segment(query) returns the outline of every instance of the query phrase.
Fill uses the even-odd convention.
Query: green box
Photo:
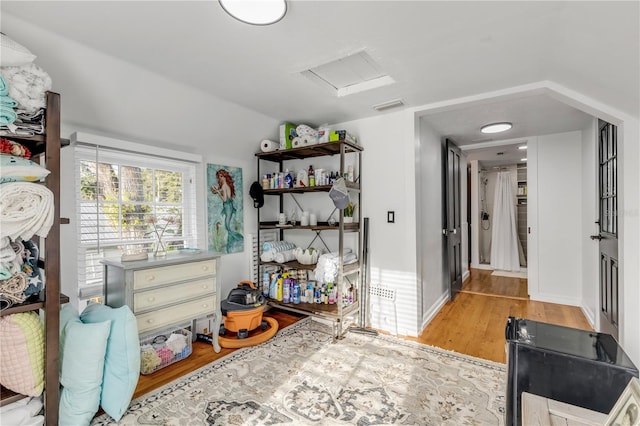
[[[296,125],[289,123],[285,123],[280,125],[279,142],[280,146],[279,150],[288,149],[292,149],[292,141],[297,135],[296,129]]]

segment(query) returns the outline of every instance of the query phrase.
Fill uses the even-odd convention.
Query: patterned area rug
[[[339,425],[347,424],[362,425],[392,424],[405,425],[500,425],[504,424],[505,365],[495,363],[387,336],[370,336],[352,333],[336,343],[331,343],[331,328],[307,318],[279,332],[273,339],[258,346],[241,349],[156,391],[136,399],[118,425]],[[93,420],[92,425],[116,425],[111,418],[105,415]]]

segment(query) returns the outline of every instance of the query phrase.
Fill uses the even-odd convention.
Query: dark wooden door
[[[599,279],[600,287],[599,293],[600,305],[600,332],[612,334],[617,340],[619,328],[619,288],[618,271],[619,267],[618,248],[618,217],[617,194],[618,190],[617,167],[617,127],[599,119],[598,163],[599,227],[599,234],[590,238],[599,241],[599,264],[600,275]]]
[[[462,248],[461,244],[462,240],[461,227],[461,151],[452,140],[446,138],[445,145],[445,154],[443,158],[445,174],[445,192],[444,203],[445,205],[443,234],[445,239],[445,276],[449,285],[450,293],[450,299],[453,300],[462,287]]]

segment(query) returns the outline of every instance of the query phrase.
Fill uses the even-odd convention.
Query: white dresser
[[[219,255],[213,253],[205,252],[196,254],[171,253],[162,258],[152,258],[143,261],[123,262],[106,259],[102,261],[104,265],[105,303],[113,308],[128,305],[136,317],[139,334],[146,335],[163,328],[180,325],[190,321],[194,332],[194,321],[199,318],[208,317],[214,319],[214,333],[219,327],[221,319],[220,304],[220,284],[218,279]],[[221,350],[215,335],[212,343],[216,352]]]

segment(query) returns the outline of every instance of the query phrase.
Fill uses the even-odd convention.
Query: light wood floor
[[[501,363],[506,363],[505,344],[505,326],[509,316],[517,317],[587,330],[593,330],[579,307],[533,301],[529,300],[526,279],[492,276],[491,271],[475,269],[471,269],[470,278],[463,284],[463,290],[453,302],[448,302],[415,340],[430,345]]]
[[[488,294],[498,296],[514,298],[529,299],[528,290],[528,280],[519,278],[502,277],[492,275],[493,270],[487,270],[470,268],[470,276],[463,285],[461,292],[477,294]]]
[[[471,284],[477,292],[473,293],[464,292],[459,294],[455,301],[447,303],[417,338],[405,337],[407,339],[489,360],[505,363],[505,342],[504,331],[508,316],[519,317],[577,328],[591,330],[590,326],[579,308],[562,305],[531,301],[524,298],[515,299],[501,294],[496,296],[481,294],[493,286],[519,286],[521,279],[500,277],[499,283],[492,284],[493,279],[487,280],[484,273],[472,274],[475,283]],[[232,352],[232,349],[224,349],[216,355],[210,344],[194,341],[192,354],[186,359],[146,376],[141,375],[134,396],[138,397],[208,364]],[[278,311],[271,310],[264,315],[277,318],[281,329],[294,323],[301,317]]]

